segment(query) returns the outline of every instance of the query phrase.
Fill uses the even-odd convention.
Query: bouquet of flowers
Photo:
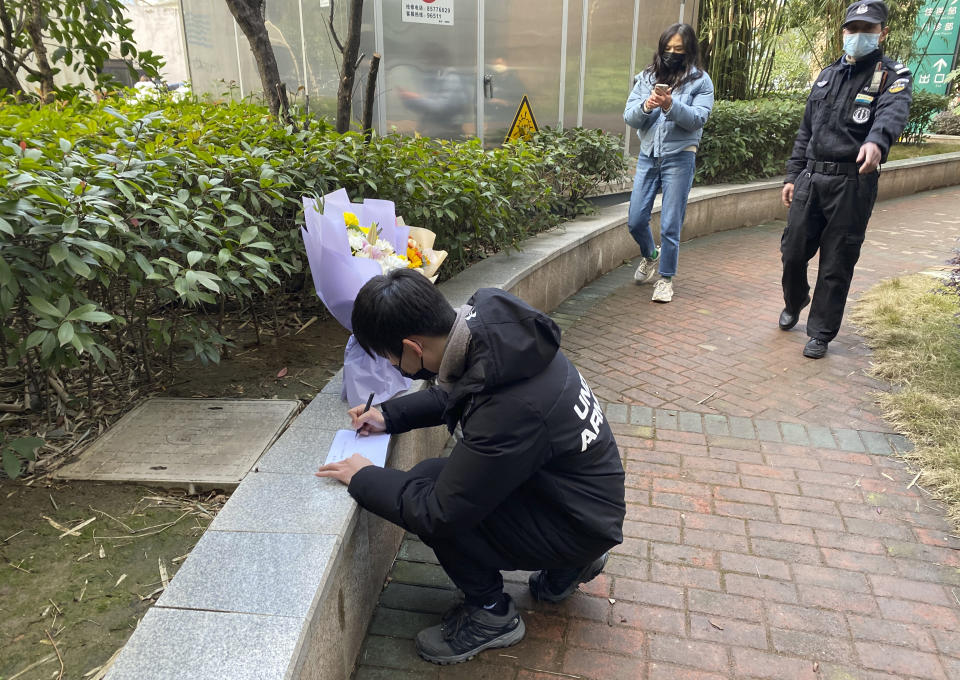
[[[383,274],[398,268],[410,268],[423,274],[433,282],[437,279],[436,271],[447,255],[446,251],[433,251],[432,247],[435,236],[434,232],[426,229],[404,225],[402,218],[396,218],[396,224],[399,228],[406,227],[408,233],[405,252],[398,251],[393,241],[399,242],[399,237],[392,240],[381,238],[377,223],[373,222],[368,226],[362,226],[358,216],[351,212],[344,212],[343,216],[352,256],[374,260],[379,262]]]
[[[349,331],[354,300],[361,287],[372,277],[399,268],[412,268],[435,282],[437,271],[448,253],[432,249],[436,235],[430,230],[406,225],[396,216],[393,202],[366,198],[361,204],[350,203],[345,190],[340,189],[322,197],[319,203],[313,198],[303,198],[306,225],[301,231],[317,294],[334,317]],[[375,393],[375,403],[379,403],[410,387],[410,381],[402,377],[385,358],[370,358],[351,335],[344,354],[344,384],[342,395],[351,405],[364,403],[371,391]]]

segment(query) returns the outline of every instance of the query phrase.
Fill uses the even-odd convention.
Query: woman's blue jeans
[[[662,190],[663,195],[660,218],[661,252],[659,263],[659,274],[664,277],[676,276],[679,253],[679,241],[685,215],[687,201],[694,177],[696,153],[692,151],[682,151],[660,158],[643,155],[639,156],[630,202],[627,225],[630,233],[639,245],[645,258],[652,256],[656,247],[650,225],[651,214],[655,196]]]

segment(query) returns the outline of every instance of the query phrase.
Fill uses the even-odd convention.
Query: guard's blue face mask
[[[880,33],[852,33],[843,35],[843,46],[845,53],[854,59],[859,59],[878,49]]]

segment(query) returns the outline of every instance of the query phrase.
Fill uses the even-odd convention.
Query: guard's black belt
[[[859,173],[859,167],[857,163],[849,162],[815,161],[811,160],[807,162],[806,170],[814,173],[828,175],[855,175]]]

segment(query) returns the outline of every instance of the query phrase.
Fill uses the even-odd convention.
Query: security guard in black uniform
[[[782,199],[789,208],[787,225],[781,240],[783,270],[782,283],[785,306],[778,323],[782,330],[789,330],[797,324],[800,311],[810,302],[807,264],[819,248],[819,273],[806,326],[809,338],[802,355],[817,360],[826,354],[828,344],[838,333],[848,292],[877,193],[879,163],[885,162],[890,146],[898,139],[907,121],[912,94],[910,69],[883,55],[879,46],[890,30],[885,26],[889,11],[883,0],[860,0],[848,7],[843,30],[845,55],[822,71],[812,88],[787,169]]]

